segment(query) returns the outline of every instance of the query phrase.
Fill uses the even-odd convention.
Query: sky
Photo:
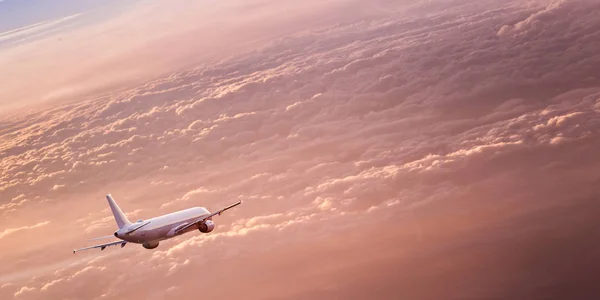
[[[0,3],[0,242],[0,299],[197,299],[366,299],[596,299],[600,294],[595,279],[600,267],[599,187],[600,101],[600,2],[592,0],[421,0],[362,0],[87,1],[6,0]],[[73,249],[95,244],[92,238],[111,234],[117,229],[104,196],[110,192],[131,220],[145,219],[194,206],[215,210],[242,199],[244,204],[214,219],[217,228],[209,234],[189,233],[148,250],[134,244],[72,254]]]
[[[81,13],[89,13],[94,11],[103,10],[113,11],[134,1],[111,1],[89,0],[82,1],[66,0],[4,0],[0,2],[0,29],[5,31],[47,21]]]

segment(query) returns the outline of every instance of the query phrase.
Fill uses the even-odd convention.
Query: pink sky
[[[592,0],[534,1],[356,1],[182,1],[147,1],[107,20],[50,34],[47,29],[70,19],[37,25],[42,37],[0,50],[0,299],[195,299],[199,296],[216,299],[588,299],[600,294],[591,279],[597,270],[600,231],[597,227],[600,130],[600,46],[597,42],[599,4]],[[193,206],[206,206],[210,211],[244,198],[245,204],[216,219],[217,228],[210,234],[191,233],[147,250],[137,245],[71,254],[71,249],[93,244],[89,239],[111,234],[116,228],[103,195],[111,193],[131,220],[143,219]]]

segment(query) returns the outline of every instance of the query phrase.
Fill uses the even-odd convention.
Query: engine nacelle
[[[203,233],[208,233],[214,230],[215,225],[211,220],[207,220],[205,221],[199,225],[199,231]]]
[[[158,247],[159,243],[158,241],[154,241],[152,242],[146,242],[142,244],[143,247],[147,249],[153,249]]]

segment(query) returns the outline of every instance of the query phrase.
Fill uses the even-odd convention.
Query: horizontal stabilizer
[[[104,236],[90,239],[89,241],[99,240],[103,239],[112,238],[116,237],[113,235],[107,235],[109,236]]]
[[[138,225],[137,225],[126,232],[125,234],[130,234],[149,224],[150,224],[150,221],[145,221],[147,222],[142,223]]]

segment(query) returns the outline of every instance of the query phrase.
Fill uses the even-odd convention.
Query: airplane
[[[99,248],[102,252],[106,247],[120,245],[122,249],[127,243],[141,244],[145,249],[153,249],[158,247],[160,241],[172,238],[197,229],[203,233],[208,233],[214,230],[215,225],[212,219],[213,216],[220,215],[225,211],[241,204],[241,200],[224,208],[212,213],[203,207],[195,207],[171,213],[146,220],[139,220],[134,223],[130,222],[109,193],[106,197],[119,229],[114,232],[115,237],[121,240],[113,242],[72,250],[74,254],[79,251]],[[112,238],[112,236],[101,237],[95,239]]]

